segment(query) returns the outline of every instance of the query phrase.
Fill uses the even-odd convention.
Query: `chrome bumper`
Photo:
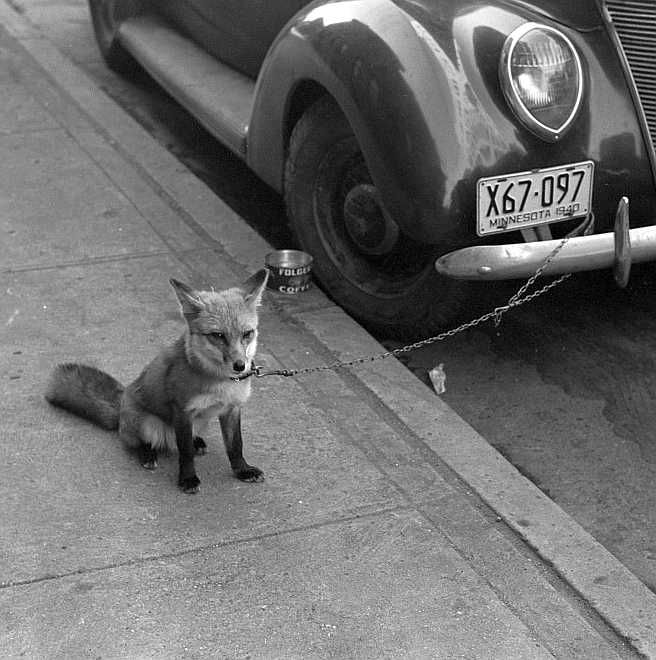
[[[543,275],[554,275],[614,267],[616,281],[624,287],[628,281],[631,263],[635,263],[656,260],[656,225],[629,229],[629,205],[627,197],[623,197],[618,204],[614,232],[572,237],[567,242],[543,271]],[[435,267],[440,274],[451,278],[469,280],[500,280],[528,278],[533,275],[563,240],[559,239],[512,244],[479,246],[464,248],[444,255],[436,260]]]

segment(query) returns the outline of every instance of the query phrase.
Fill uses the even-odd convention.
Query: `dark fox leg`
[[[196,455],[205,455],[207,452],[207,445],[203,438],[199,436],[195,436],[193,439],[193,442]]]
[[[179,455],[179,473],[178,486],[186,493],[196,493],[199,489],[200,481],[196,474],[194,463],[195,449],[193,439],[192,425],[186,414],[180,410],[175,412],[173,423]]]
[[[241,412],[239,408],[234,407],[219,418],[226,451],[233,471],[236,477],[245,481],[264,481],[264,476],[263,471],[254,466],[249,465],[245,460],[243,456],[243,445],[241,431]]]
[[[139,448],[139,453],[140,461],[142,465],[145,469],[153,470],[157,468],[158,464],[157,457],[158,459],[157,450],[148,444],[142,443]]]

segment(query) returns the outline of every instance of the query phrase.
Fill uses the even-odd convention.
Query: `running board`
[[[118,34],[119,41],[157,82],[181,104],[194,115],[207,130],[242,159],[246,157],[246,140],[256,82],[221,63],[193,42],[182,35],[161,19],[155,16],[146,15],[130,18],[121,24]]]

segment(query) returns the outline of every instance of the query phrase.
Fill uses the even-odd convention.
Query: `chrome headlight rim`
[[[502,50],[499,68],[499,76],[502,90],[506,101],[520,121],[533,133],[542,139],[549,142],[558,142],[574,122],[582,104],[584,83],[582,62],[578,52],[572,41],[561,30],[545,24],[533,22],[528,22],[523,24],[510,33],[506,39]],[[572,53],[576,68],[578,83],[576,97],[571,111],[566,121],[555,129],[539,121],[528,109],[518,94],[514,84],[511,67],[513,54],[517,46],[525,35],[534,30],[540,30],[554,35],[563,41]]]

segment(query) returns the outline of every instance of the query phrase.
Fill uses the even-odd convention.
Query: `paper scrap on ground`
[[[437,394],[443,394],[446,390],[446,376],[443,363],[441,363],[429,370],[429,376],[433,386]]]

